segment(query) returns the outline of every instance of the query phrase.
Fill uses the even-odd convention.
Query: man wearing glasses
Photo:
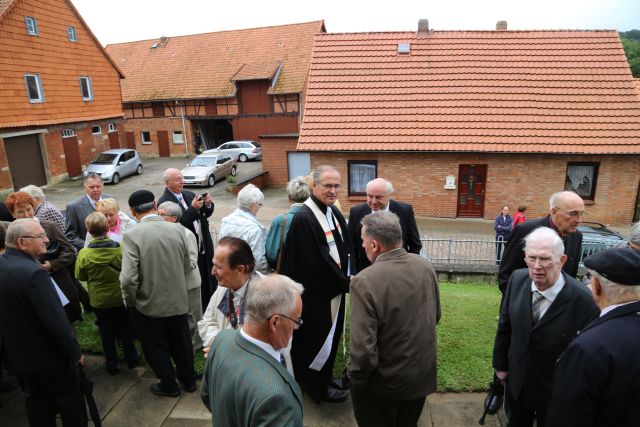
[[[500,264],[498,278],[500,291],[504,293],[511,274],[516,270],[527,267],[524,258],[524,249],[523,238],[539,227],[548,227],[554,230],[562,240],[565,250],[566,260],[563,265],[562,270],[570,276],[575,278],[577,274],[581,255],[582,233],[577,229],[586,214],[584,202],[580,196],[571,191],[563,191],[552,194],[549,200],[550,210],[549,215],[523,223],[514,228],[505,247]]]
[[[567,260],[562,240],[554,229],[541,226],[526,237],[524,259],[528,269],[519,269],[512,274],[503,297],[493,353],[493,366],[500,381],[506,385],[506,405],[509,409],[508,427],[532,426],[535,418],[538,426],[544,426],[552,389],[552,379],[556,360],[569,344],[587,324],[598,316],[599,311],[586,287],[561,269]]]

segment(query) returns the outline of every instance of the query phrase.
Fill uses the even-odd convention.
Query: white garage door
[[[298,176],[307,176],[310,172],[310,152],[288,152],[288,169],[289,173],[288,175],[290,180]]]

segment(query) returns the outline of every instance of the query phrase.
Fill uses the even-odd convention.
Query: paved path
[[[146,427],[211,427],[211,416],[200,400],[198,393],[184,393],[178,398],[158,397],[150,393],[149,386],[157,380],[149,369],[142,366],[130,371],[124,370],[112,378],[104,369],[102,356],[86,356],[86,373],[95,383],[94,395],[105,427],[121,427],[125,426]],[[445,393],[431,395],[420,419],[419,427],[458,427],[477,426],[482,410],[484,394],[474,393]],[[316,406],[305,394],[304,403],[305,426],[316,427],[345,427],[356,426],[350,401],[334,404],[324,403]],[[0,395],[4,407],[0,409],[0,426],[13,427],[28,427],[22,395],[17,391]],[[487,416],[485,426],[502,426],[507,425],[496,416]],[[15,382],[15,378],[9,377],[4,380]]]

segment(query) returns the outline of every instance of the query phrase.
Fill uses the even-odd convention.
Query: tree
[[[632,30],[625,32],[619,32],[623,46],[633,77],[640,78],[640,30]]]

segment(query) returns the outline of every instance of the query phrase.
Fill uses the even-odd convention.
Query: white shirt
[[[540,319],[542,318],[550,306],[556,298],[561,291],[565,285],[565,281],[564,277],[561,272],[558,279],[554,284],[554,285],[544,291],[540,291],[532,280],[531,285],[531,292],[538,291],[544,298],[540,304]]]
[[[189,208],[181,193],[175,193],[171,192],[179,201],[180,204],[185,210]],[[201,233],[200,224],[199,220],[194,220],[193,223],[194,229],[199,238],[200,242],[202,237]]]
[[[262,349],[272,356],[279,363],[281,363],[281,353],[275,349],[269,344],[254,338],[245,333],[244,328],[240,329],[240,333],[242,336],[244,338]]]
[[[603,309],[602,309],[599,317],[603,317],[605,315],[609,312],[619,307],[630,304],[638,302],[639,301],[629,301],[629,302],[618,304],[613,305],[606,307]]]

